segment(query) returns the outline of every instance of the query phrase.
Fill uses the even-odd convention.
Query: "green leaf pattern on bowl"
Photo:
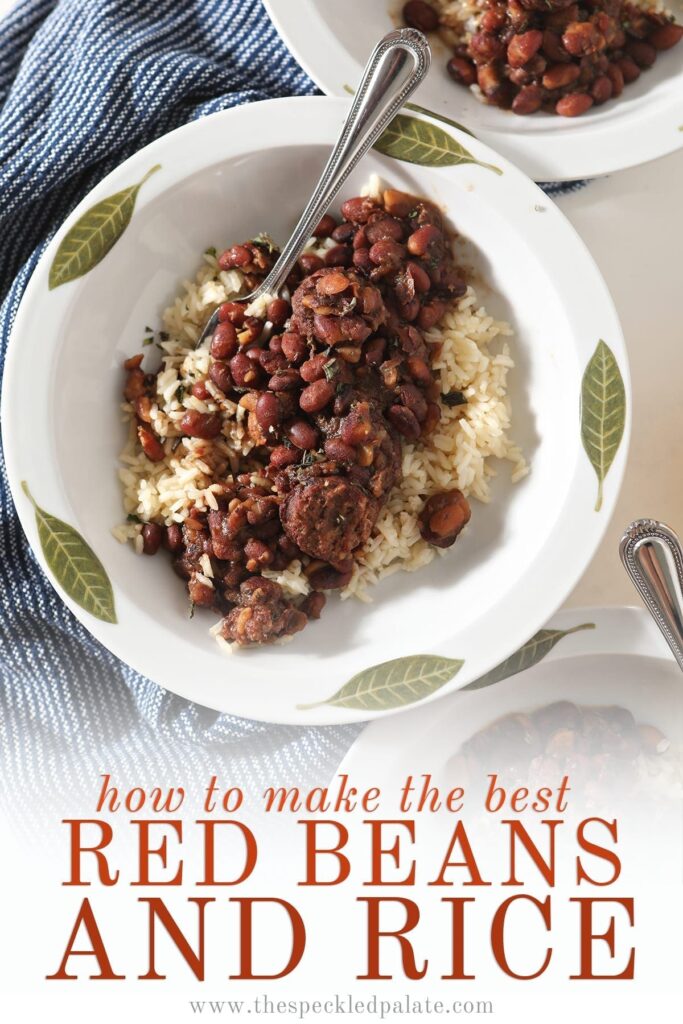
[[[624,433],[626,409],[626,397],[623,379],[614,354],[604,341],[600,340],[583,376],[581,395],[581,435],[584,448],[598,479],[598,494],[594,511],[600,511],[603,501],[603,484],[616,455]]]
[[[72,527],[39,507],[31,495],[26,481],[22,481],[21,487],[33,506],[40,543],[46,562],[58,584],[74,602],[100,620],[113,624],[117,623],[112,585],[102,563],[80,533]]]
[[[100,201],[86,211],[68,231],[59,246],[50,268],[49,277],[50,290],[85,275],[103,259],[122,235],[130,222],[139,190],[152,174],[160,169],[160,165],[154,165],[138,183],[122,190]]]

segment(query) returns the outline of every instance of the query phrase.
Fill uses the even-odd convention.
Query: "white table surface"
[[[592,181],[585,189],[558,199],[558,204],[587,243],[611,291],[622,322],[631,363],[634,422],[628,468],[617,508],[597,556],[568,600],[568,606],[637,603],[637,597],[618,559],[618,542],[624,529],[632,519],[645,516],[660,519],[683,532],[683,474],[677,440],[683,435],[683,283],[681,252],[683,233],[683,204],[680,200],[680,184],[683,179],[683,149],[677,153],[635,169]],[[0,0],[0,16],[12,8],[14,0]]]

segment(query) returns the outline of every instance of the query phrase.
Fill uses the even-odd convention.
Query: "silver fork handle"
[[[620,553],[623,564],[668,643],[679,665],[683,670],[683,555],[678,537],[673,530],[664,524],[650,519],[641,519],[632,523],[624,534],[620,546]]]
[[[431,53],[428,41],[422,33],[414,29],[402,29],[387,34],[376,46],[367,65],[341,135],[333,150],[312,197],[271,272],[253,294],[278,294],[316,227],[349,175],[366,152],[376,141],[428,72],[431,62]]]

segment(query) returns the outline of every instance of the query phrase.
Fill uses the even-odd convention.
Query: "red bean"
[[[304,381],[308,383],[323,379],[325,375],[324,369],[329,357],[321,353],[312,357],[302,364],[300,370],[300,374]]]
[[[657,58],[657,50],[647,42],[636,40],[632,40],[626,46],[626,52],[635,62],[640,69],[647,69],[654,65]]]
[[[476,69],[472,62],[463,57],[455,55],[449,60],[446,67],[448,73],[453,80],[467,87],[472,85],[477,81]]]
[[[413,412],[401,405],[392,405],[388,411],[388,418],[392,425],[405,437],[409,440],[416,440],[420,435],[420,425]]]
[[[325,265],[329,267],[341,266],[346,267],[351,265],[353,258],[353,250],[351,246],[347,245],[337,245],[325,252]]]
[[[354,250],[368,248],[370,244],[368,238],[365,228],[359,228],[353,235],[352,245]]]
[[[513,113],[520,115],[528,115],[534,113],[541,107],[543,100],[543,93],[541,88],[537,85],[525,85],[513,99],[512,108]]]
[[[420,303],[419,298],[415,297],[413,300],[400,306],[400,313],[403,319],[409,322],[413,322],[417,317],[420,311]]]
[[[683,37],[683,26],[672,23],[668,23],[657,28],[649,35],[648,41],[656,50],[661,51],[668,50],[677,44]]]
[[[434,300],[421,308],[418,320],[418,325],[422,330],[427,330],[434,326],[441,318],[445,312],[446,304],[439,300]]]
[[[354,267],[368,274],[374,267],[367,248],[354,250],[353,263]]]
[[[300,607],[302,611],[306,614],[309,619],[318,620],[326,603],[326,599],[324,594],[320,592],[314,592],[307,595]]]
[[[304,252],[299,258],[299,265],[304,273],[305,274],[311,274],[320,269],[324,266],[324,262],[317,254],[310,252]]]
[[[226,362],[218,361],[212,361],[209,371],[209,376],[212,382],[226,395],[233,387],[233,381],[229,366]]]
[[[151,556],[156,554],[161,545],[164,534],[162,527],[153,523],[147,523],[142,526],[143,553]]]
[[[421,391],[414,384],[403,384],[399,389],[399,394],[402,402],[414,415],[419,422],[424,421],[427,411],[427,403]]]
[[[285,355],[281,352],[273,352],[269,349],[267,350],[253,349],[248,351],[246,356],[251,357],[253,353],[258,360],[259,366],[263,369],[265,373],[271,376],[281,370],[289,367],[288,361]]]
[[[139,426],[137,431],[139,440],[145,456],[152,462],[161,462],[165,457],[165,451],[161,442],[152,431],[145,427]]]
[[[371,214],[377,211],[378,207],[374,200],[369,197],[354,197],[344,202],[341,208],[342,214],[345,220],[360,224],[365,224],[368,220]]]
[[[271,377],[268,383],[269,390],[279,393],[292,390],[298,387],[301,383],[301,378],[298,370],[294,368],[284,368],[277,371]]]
[[[282,352],[289,361],[293,363],[299,363],[306,355],[308,351],[308,347],[304,338],[298,334],[292,332],[288,332],[281,337],[281,348]]]
[[[342,223],[333,229],[331,236],[335,241],[342,243],[350,242],[353,238],[355,233],[355,229],[353,225],[349,223]]]
[[[274,448],[270,454],[270,461],[269,465],[276,470],[280,470],[299,461],[301,457],[298,450],[282,445]]]
[[[289,303],[282,299],[276,298],[269,303],[266,313],[267,319],[276,327],[283,327],[291,313],[291,307]]]
[[[183,546],[183,541],[182,528],[177,524],[171,524],[165,528],[163,539],[163,545],[165,549],[173,553],[177,553]]]
[[[282,418],[282,408],[275,394],[267,391],[260,394],[256,404],[255,415],[259,425],[263,430],[266,433],[279,424]]]
[[[329,296],[341,294],[349,288],[351,283],[348,276],[340,271],[335,271],[321,277],[316,284],[316,290],[319,295]]]
[[[227,270],[244,266],[252,262],[253,256],[249,249],[241,245],[235,245],[221,253],[218,259],[219,266],[223,270]]]
[[[596,78],[591,88],[591,94],[596,104],[601,104],[607,101],[611,98],[613,90],[612,82],[608,75],[603,75]]]
[[[442,232],[433,225],[424,225],[416,230],[409,238],[407,242],[408,251],[415,256],[425,256],[431,247],[442,240]]]
[[[420,293],[425,293],[430,290],[431,282],[428,274],[423,268],[413,261],[409,261],[406,266],[406,270],[414,282],[416,291]]]
[[[305,450],[311,450],[316,448],[318,443],[318,431],[310,424],[304,420],[297,420],[288,427],[287,434],[292,443],[298,448]]]
[[[386,239],[376,243],[370,248],[369,253],[370,260],[376,265],[395,267],[399,266],[405,257],[405,247],[399,243],[391,239]]]
[[[325,214],[313,232],[314,237],[319,238],[329,237],[333,232],[337,225],[335,218],[329,214]]]
[[[635,81],[639,78],[641,73],[640,69],[631,57],[622,57],[617,63],[617,65],[621,71],[623,78],[625,84],[629,84]]]
[[[570,93],[559,100],[555,107],[556,112],[562,116],[571,117],[579,116],[587,111],[593,104],[593,99],[589,94],[583,93]]]
[[[542,84],[545,89],[553,90],[570,85],[578,79],[581,73],[580,65],[561,63],[552,65],[547,69],[542,78]]]
[[[485,31],[490,32],[494,32],[503,27],[507,21],[505,10],[501,8],[497,9],[493,8],[486,11],[481,18],[481,28]]]
[[[324,566],[311,573],[308,580],[315,591],[321,590],[340,589],[346,586],[350,581],[352,576],[353,570],[349,569],[342,572],[330,566]]]
[[[624,78],[620,67],[616,64],[610,64],[605,71],[610,80],[612,85],[612,95],[615,99],[622,94],[624,87]]]
[[[255,378],[255,370],[253,362],[244,352],[240,351],[230,360],[229,364],[230,370],[234,383],[239,387],[247,387]]]
[[[346,416],[341,425],[341,438],[346,445],[355,446],[362,444],[370,438],[372,431],[372,423],[367,409],[362,406],[357,406]]]
[[[439,25],[439,17],[437,11],[425,0],[410,0],[403,6],[403,17],[407,25],[423,32],[435,31]]]
[[[218,308],[218,318],[221,323],[229,321],[239,327],[244,323],[245,313],[245,304],[236,302],[225,302]]]
[[[310,414],[320,411],[334,397],[335,391],[335,386],[332,382],[325,379],[321,379],[310,384],[300,393],[299,404],[303,411]]]
[[[583,22],[574,21],[567,26],[562,36],[562,41],[566,50],[572,55],[580,57],[597,53],[605,44],[605,39],[595,24],[589,21]]]
[[[205,380],[201,380],[194,383],[192,387],[191,392],[193,396],[202,401],[206,401],[211,399],[211,395],[207,388]]]
[[[407,361],[407,368],[412,378],[422,384],[430,384],[433,379],[432,373],[430,368],[424,360],[415,356],[410,356]]]
[[[229,359],[236,353],[238,346],[236,329],[232,322],[228,321],[219,323],[213,335],[210,347],[211,355],[216,359]]]
[[[404,228],[400,221],[392,217],[384,217],[376,220],[369,224],[365,229],[364,233],[370,245],[385,239],[392,239],[396,241],[401,241],[404,235]],[[355,246],[359,248],[364,246]]]
[[[373,366],[379,366],[383,360],[386,347],[386,339],[381,337],[377,337],[370,340],[365,346],[365,360],[368,365]]]
[[[520,34],[513,35],[507,47],[507,58],[511,67],[518,68],[528,63],[540,48],[543,41],[543,33],[537,29],[533,29]]]
[[[505,52],[505,45],[501,38],[493,33],[480,31],[473,34],[470,40],[469,48],[477,63],[485,64],[489,64],[502,58]]]
[[[202,413],[195,410],[188,410],[180,421],[180,429],[183,434],[193,437],[208,440],[216,437],[221,431],[221,416],[219,412],[211,413]]]
[[[336,437],[326,440],[324,447],[325,453],[328,458],[335,461],[349,463],[354,463],[356,460],[356,452],[354,448],[346,444],[341,438]]]

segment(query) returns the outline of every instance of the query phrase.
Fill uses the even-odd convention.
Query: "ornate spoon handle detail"
[[[634,522],[629,526],[620,543],[620,553],[623,564],[670,647],[679,665],[683,671],[683,554],[678,537],[668,525],[649,519],[642,519]]]

